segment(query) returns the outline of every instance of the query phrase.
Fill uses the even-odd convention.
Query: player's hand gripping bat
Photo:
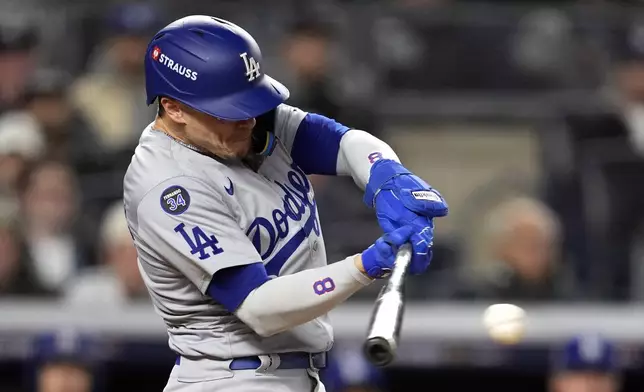
[[[412,255],[411,245],[407,243],[401,246],[397,253],[394,267],[387,282],[380,292],[376,300],[371,319],[369,324],[367,338],[364,344],[364,353],[368,360],[377,367],[385,366],[392,362],[395,357],[402,323],[404,308],[404,295],[403,290],[405,278],[407,274]]]

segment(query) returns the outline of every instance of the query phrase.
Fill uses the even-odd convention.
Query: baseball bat
[[[412,255],[411,244],[403,244],[397,252],[394,266],[388,280],[381,290],[376,300],[369,324],[367,337],[364,343],[364,354],[371,363],[379,367],[386,366],[394,360],[399,339],[404,310],[404,298],[403,291],[405,278],[407,274]]]

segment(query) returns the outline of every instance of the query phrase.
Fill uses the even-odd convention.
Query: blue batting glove
[[[430,225],[423,227],[420,231],[416,230],[412,235],[410,239],[412,246],[412,258],[409,267],[409,273],[412,275],[416,275],[424,273],[430,265],[433,255],[432,251],[433,241],[433,223],[430,218],[428,221]]]
[[[400,246],[411,241],[413,253],[412,260],[409,267],[409,274],[419,274],[425,271],[431,262],[432,254],[431,248],[432,230],[429,226],[426,230],[417,231],[411,226],[404,226],[382,236],[370,247],[362,253],[362,261],[363,267],[368,276],[377,279],[383,278],[389,275],[394,265],[397,251]]]
[[[385,159],[375,162],[372,167],[369,180],[365,190],[364,201],[367,206],[375,208],[378,221],[382,229],[386,233],[405,225],[415,225],[419,230],[431,224],[432,229],[431,218],[447,216],[448,212],[448,205],[439,192],[394,160]]]
[[[370,178],[365,190],[364,201],[369,207],[375,208],[377,220],[385,233],[389,233],[403,226],[412,226],[416,233],[411,241],[414,246],[410,268],[410,274],[418,274],[424,272],[430,264],[432,256],[431,249],[433,242],[433,231],[434,227],[433,218],[448,215],[448,206],[444,199],[439,192],[394,160],[380,160],[373,164],[371,169]]]
[[[409,226],[413,227],[416,234],[411,239],[412,244],[427,242],[430,250],[433,243],[433,236],[434,224],[433,219],[418,214],[412,211],[400,206],[400,201],[391,191],[379,192],[376,204],[376,217],[381,227],[385,233],[391,232],[402,226]],[[429,259],[422,249],[420,254],[415,247],[413,247],[412,261],[410,265],[410,274],[417,274],[422,273],[428,266],[431,260],[431,253]]]

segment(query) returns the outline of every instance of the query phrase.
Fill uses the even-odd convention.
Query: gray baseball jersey
[[[170,347],[178,354],[189,357],[205,356],[225,359],[245,356],[295,351],[317,352],[329,350],[333,341],[332,329],[325,315],[290,330],[267,338],[260,337],[206,293],[213,275],[222,269],[263,261],[269,276],[279,276],[326,265],[325,247],[319,225],[313,189],[305,174],[292,162],[290,152],[298,127],[306,114],[301,110],[282,104],[276,111],[274,129],[279,145],[256,172],[240,164],[223,163],[186,147],[150,125],[143,133],[124,180],[124,199],[126,216],[138,253],[139,268],[157,312],[163,317],[168,329]],[[266,298],[266,305],[270,306],[271,298]]]

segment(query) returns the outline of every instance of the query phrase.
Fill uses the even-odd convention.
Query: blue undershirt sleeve
[[[233,312],[240,306],[249,294],[249,293],[269,280],[265,269],[263,263],[259,262],[250,264],[226,268],[216,272],[211,281],[207,290],[207,294],[219,303],[223,305],[228,311]]]
[[[299,125],[292,145],[291,155],[296,164],[307,174],[336,175],[337,169],[337,162],[341,138],[350,128],[322,115],[312,113],[308,113]]]

